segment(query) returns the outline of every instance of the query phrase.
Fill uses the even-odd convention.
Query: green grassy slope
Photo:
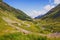
[[[10,6],[4,2],[0,3],[0,8],[2,8],[2,9],[7,11],[14,12],[12,14],[19,19],[24,20],[30,20],[28,21],[32,20],[30,17],[20,10],[14,8]]]

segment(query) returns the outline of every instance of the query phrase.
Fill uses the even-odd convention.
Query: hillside
[[[14,12],[12,14],[19,19],[24,20],[32,20],[29,16],[22,11],[18,9],[16,9],[10,6],[4,2],[3,2],[1,3],[0,4],[0,8],[2,8],[2,9],[7,11]]]
[[[56,33],[60,33],[60,4],[58,5],[54,8],[52,9],[40,18],[36,19],[37,23],[41,25],[41,27],[42,27],[46,30],[44,31],[49,31],[54,33],[58,32]]]

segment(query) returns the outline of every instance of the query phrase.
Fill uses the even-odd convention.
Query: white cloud
[[[60,3],[60,0],[54,0],[54,2],[50,4],[45,5],[42,10],[37,10],[39,11],[35,10],[34,10],[30,12],[30,16],[33,18],[39,15],[41,15],[45,14],[50,10],[55,7],[55,6]],[[53,5],[54,3],[55,5]],[[51,0],[50,1],[51,3]]]
[[[60,4],[60,0],[54,0],[54,4]]]
[[[52,5],[47,5],[43,8],[48,11],[55,7],[54,5],[50,6]]]
[[[31,11],[31,12],[30,16],[34,18],[35,17],[39,15],[41,15],[45,14],[50,10],[56,6],[52,5],[48,5],[50,4],[46,5],[45,5],[42,10],[36,11],[38,10],[35,10]]]
[[[34,17],[33,18],[39,15],[40,14],[39,11],[33,10],[32,10],[30,15],[32,16],[30,17]]]
[[[34,10],[30,12],[32,13],[30,14],[32,18],[33,16],[33,18],[39,15],[42,15],[46,13],[46,12],[47,11],[43,10],[38,11]]]
[[[50,10],[56,6],[53,5],[47,5],[43,7],[43,9],[38,11],[36,10],[31,11],[31,12],[30,16],[34,18],[35,17],[39,15],[41,15],[45,14]]]

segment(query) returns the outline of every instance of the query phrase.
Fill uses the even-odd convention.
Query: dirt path
[[[7,22],[8,24],[9,25],[14,28],[20,32],[22,32],[26,34],[32,33],[31,32],[23,29],[19,27],[12,24],[13,23],[18,23],[19,25],[19,23],[8,18],[3,17],[3,20]]]
[[[60,33],[50,33],[52,34],[48,34],[47,37],[48,37],[51,38],[49,37],[53,38],[55,37],[56,38],[60,38]]]

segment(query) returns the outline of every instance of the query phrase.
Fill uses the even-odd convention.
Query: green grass
[[[37,21],[37,24],[41,24],[37,26],[39,27],[40,25],[41,29],[44,28],[43,31],[46,31],[54,33],[55,32],[60,32],[60,22],[56,21],[55,21],[52,19],[48,20],[41,20]]]
[[[60,40],[60,36],[59,38],[54,37],[56,38],[50,38],[47,40]]]
[[[20,33],[14,33],[12,34],[8,34],[1,36],[0,35],[0,40],[47,40],[47,37],[43,37],[38,35],[30,34],[24,35],[26,34]]]

